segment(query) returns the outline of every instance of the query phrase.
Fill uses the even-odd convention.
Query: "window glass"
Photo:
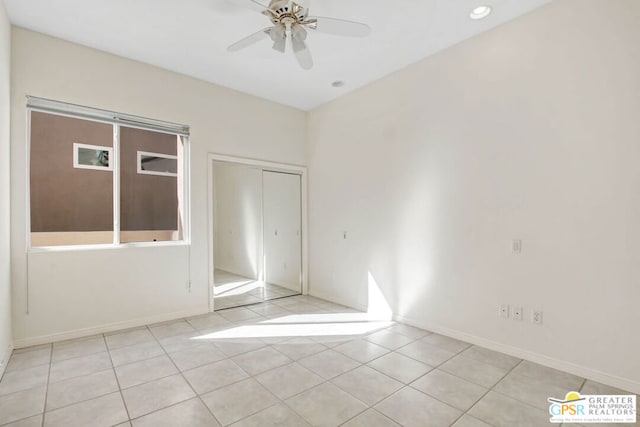
[[[156,153],[151,153],[139,151],[138,154],[138,173],[153,175],[177,176],[178,168],[178,163],[177,156],[173,156]]]
[[[113,232],[113,176],[109,156],[113,149],[113,128],[110,124],[33,111],[31,115],[30,148],[30,210],[31,232],[30,237],[32,246],[47,246],[112,243],[114,239]]]
[[[29,138],[29,159],[30,247],[39,247],[152,242],[185,241],[185,189],[184,172],[188,127],[184,126],[44,100],[36,101],[29,102],[43,103],[50,107],[46,113],[29,103],[28,110],[30,127]],[[145,129],[121,126],[121,120],[134,121]],[[73,115],[79,108],[83,118]]]
[[[112,170],[111,157],[112,159],[112,149],[109,147],[105,147],[74,143],[74,168],[105,170]]]
[[[120,131],[120,242],[174,241],[183,239],[182,173],[181,169],[183,154],[183,142],[181,137],[175,135],[121,126]]]

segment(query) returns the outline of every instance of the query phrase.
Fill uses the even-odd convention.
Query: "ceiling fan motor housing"
[[[308,13],[308,9],[288,0],[272,0],[269,5],[269,10],[265,11],[264,14],[270,17],[273,25],[301,23],[304,22]]]
[[[252,45],[267,37],[273,41],[272,49],[285,54],[288,40],[299,64],[303,69],[308,70],[313,67],[313,58],[305,42],[308,34],[307,29],[337,35],[355,37],[364,37],[370,33],[370,27],[362,23],[326,17],[308,17],[307,0],[271,0],[268,7],[263,4],[263,0],[247,0],[254,7],[259,6],[262,14],[269,18],[273,26],[261,30],[242,39],[228,47],[228,52],[235,52]]]

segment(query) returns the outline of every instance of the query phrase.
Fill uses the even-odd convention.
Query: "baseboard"
[[[436,324],[423,322],[404,316],[393,315],[393,319],[399,322],[460,340],[542,365],[548,367],[564,371],[574,375],[588,379],[633,393],[640,394],[640,382],[633,381],[597,370],[520,348],[504,344],[478,336],[455,330]],[[342,299],[328,293],[312,291],[311,295],[325,300],[360,310],[366,311],[367,307],[356,304],[350,304]]]
[[[14,340],[14,347],[17,349],[44,344],[89,336],[152,324],[155,323],[164,322],[209,313],[208,305],[195,309],[184,310],[165,314],[151,316],[86,328],[79,329],[34,337],[17,339]]]
[[[571,374],[598,382],[627,391],[634,393],[640,393],[640,383],[570,362],[520,348],[504,344],[481,337],[440,326],[436,324],[420,322],[410,318],[402,316],[394,316],[394,320],[413,326],[483,347],[552,368],[567,372]]]
[[[14,347],[11,343],[10,343],[6,349],[1,353],[0,354],[0,362],[3,362],[0,366],[0,378],[1,380],[6,370],[8,363],[13,351]]]

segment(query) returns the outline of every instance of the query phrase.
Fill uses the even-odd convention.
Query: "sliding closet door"
[[[264,253],[265,283],[283,287],[296,292],[301,292],[301,183],[299,175],[275,172],[263,171],[263,207]]]

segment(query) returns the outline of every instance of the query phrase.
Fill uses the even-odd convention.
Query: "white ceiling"
[[[246,6],[247,0],[4,0],[11,20],[15,25],[174,71],[304,110],[309,110],[468,38],[515,18],[552,0],[310,0],[310,15],[331,17],[363,22],[372,26],[372,35],[363,39],[346,38],[314,32],[308,35],[307,43],[314,57],[315,67],[309,71],[301,70],[289,48],[285,56],[272,50],[270,40],[265,40],[240,52],[227,53],[226,46],[269,25],[268,18]],[[469,13],[475,6],[491,3],[494,13],[480,21],[469,20]],[[331,83],[337,80],[346,82],[343,88],[331,88]]]

